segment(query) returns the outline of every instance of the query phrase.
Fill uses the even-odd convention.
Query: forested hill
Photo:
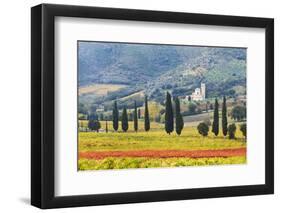
[[[168,88],[176,95],[182,95],[191,91],[202,82],[206,83],[209,97],[225,94],[241,93],[245,93],[246,81],[246,48],[216,48],[188,46],[160,45],[129,44],[119,43],[85,42],[79,42],[78,56],[79,62],[79,86],[87,86],[95,83],[104,84],[122,84],[130,86],[130,90],[135,91],[145,90],[151,98],[159,96],[162,91]]]

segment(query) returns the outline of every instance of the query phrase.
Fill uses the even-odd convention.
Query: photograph
[[[250,10],[237,12],[227,3],[222,7],[213,7],[215,3],[201,4],[201,9],[189,7],[172,8],[175,4],[161,8],[150,2],[147,8],[135,8],[128,5],[113,6],[49,4],[45,3],[32,6],[30,14],[31,21],[28,35],[30,39],[30,75],[23,75],[29,79],[30,98],[8,93],[16,103],[7,103],[8,108],[19,108],[20,98],[30,101],[30,144],[27,154],[31,157],[29,169],[16,167],[30,173],[25,177],[30,178],[30,205],[43,209],[127,204],[157,202],[186,200],[203,199],[213,199],[228,197],[235,197],[242,202],[247,203],[246,210],[251,211],[257,202],[253,195],[274,195],[274,140],[275,136],[274,87],[274,14],[281,14],[268,9],[269,4],[264,4],[264,15],[250,4],[243,2]],[[219,208],[216,201],[213,205],[201,205],[203,212]],[[23,80],[12,72],[13,80],[4,82],[18,84]],[[263,205],[256,209],[265,209],[269,206],[274,207],[278,203],[258,202]],[[221,207],[224,212],[232,204],[225,198]],[[198,202],[188,202],[188,208],[198,210]],[[245,205],[234,205],[233,212],[241,212]],[[4,113],[7,117],[6,121],[18,121],[9,117],[12,113]],[[15,52],[8,41],[8,48],[14,57]],[[15,56],[7,67],[23,63],[15,63]],[[9,128],[14,132],[23,128]],[[223,7],[231,10],[221,13]],[[18,112],[10,109],[2,112]],[[23,116],[27,113],[15,113]],[[26,49],[21,47],[16,52]]]
[[[78,139],[78,171],[91,170],[131,169],[146,168],[229,165],[234,164],[247,164],[247,78],[247,47],[232,47],[135,43],[88,41],[78,40],[77,45],[77,81],[78,109],[77,115]]]

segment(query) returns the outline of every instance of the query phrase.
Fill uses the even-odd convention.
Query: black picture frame
[[[220,197],[270,194],[274,193],[274,20],[269,18],[262,18],[216,15],[171,12],[107,8],[97,7],[74,6],[46,4],[42,4],[31,8],[31,115],[31,204],[37,207],[45,209],[50,208],[70,207],[113,204],[165,201],[174,200],[205,198],[216,198]],[[264,28],[266,33],[265,63],[266,106],[265,115],[266,113],[265,158],[265,184],[257,185],[235,186],[216,187],[212,188],[185,189],[154,191],[103,194],[64,196],[56,197],[54,194],[55,184],[54,157],[55,108],[54,61],[55,57],[54,52],[54,21],[57,16],[109,19],[153,22],[229,26],[257,28]]]

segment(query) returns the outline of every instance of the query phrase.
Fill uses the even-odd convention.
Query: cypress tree
[[[226,136],[228,131],[227,115],[227,112],[226,99],[224,95],[223,99],[222,114],[222,127],[223,135]]]
[[[128,117],[126,107],[123,108],[122,119],[122,129],[125,133],[128,129]]]
[[[176,123],[175,121],[176,125],[176,132],[179,136],[180,135],[184,126],[183,118],[180,111],[180,99],[179,101],[178,97],[176,97],[175,102],[175,115]]]
[[[214,115],[212,127],[212,132],[217,136],[219,132],[219,113],[218,109],[219,107],[217,99],[215,99],[215,102]]]
[[[144,127],[145,131],[149,131],[150,129],[150,123],[149,114],[148,105],[147,96],[145,96],[145,107],[144,122]]]
[[[141,117],[141,109],[138,109],[138,119],[142,118]]]
[[[119,118],[119,113],[117,105],[117,101],[114,101],[113,108],[112,118],[113,120],[113,128],[116,132],[118,129],[118,124],[119,120],[118,122]]]
[[[169,92],[167,92],[166,97],[166,104],[164,105],[166,105],[165,109],[166,107],[165,114],[165,129],[168,134],[171,134],[169,133],[173,132],[174,128],[174,121],[172,105],[171,96]]]
[[[108,132],[108,124],[106,119],[106,127],[105,130],[107,134]]]
[[[137,133],[138,129],[138,120],[137,109],[136,102],[135,100],[134,107],[134,129]]]

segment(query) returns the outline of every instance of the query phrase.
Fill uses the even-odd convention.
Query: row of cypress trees
[[[168,91],[166,95],[165,114],[165,131],[170,134],[175,130],[178,135],[180,135],[184,126],[183,118],[180,111],[180,101],[177,96],[174,101],[175,103],[175,110],[173,110],[172,99],[171,95]],[[214,116],[212,126],[212,132],[217,136],[219,133],[219,106],[218,101],[219,100],[215,99]],[[227,98],[223,97],[222,114],[222,127],[223,135],[226,136],[228,132],[227,112],[226,99]],[[113,124],[113,128],[116,132],[119,127],[119,113],[117,104],[116,100],[113,105],[113,114],[112,118]],[[147,96],[145,96],[144,124],[144,130],[149,132],[150,128],[150,124],[148,104]],[[128,116],[126,107],[125,105],[122,112],[121,121],[121,129],[125,132],[129,129],[128,120]],[[134,106],[134,129],[137,133],[138,129],[138,120],[140,117],[140,112],[136,105],[136,100]],[[174,125],[174,120],[175,122],[175,128]]]
[[[168,91],[166,95],[165,126],[165,131],[169,134],[171,134],[174,130],[174,119],[175,121],[175,130],[178,135],[180,135],[184,126],[183,118],[180,111],[180,101],[177,96],[175,99],[175,112],[174,114],[172,103],[172,98],[169,92]],[[113,105],[112,119],[113,123],[113,128],[116,132],[117,131],[119,127],[119,113],[117,104],[116,100]],[[147,96],[145,96],[145,100],[144,119],[144,130],[149,132],[150,128],[150,123],[149,112]],[[122,112],[121,121],[121,127],[124,132],[126,132],[127,131],[129,127],[128,122],[128,116],[126,107],[125,105]],[[138,129],[138,120],[140,117],[140,112],[136,105],[136,101],[135,100],[134,107],[134,129],[137,133]]]
[[[113,107],[112,118],[113,124],[113,128],[116,132],[118,130],[119,126],[119,112],[118,110],[117,101],[114,101]],[[128,130],[129,126],[128,121],[128,117],[126,105],[125,107],[124,105],[121,117],[121,127],[124,132],[125,132]],[[144,127],[145,131],[149,131],[150,129],[150,123],[148,105],[148,101],[146,95],[145,98],[145,104],[144,123]],[[137,109],[136,100],[134,103],[134,113],[133,117],[134,125],[134,129],[137,133],[138,129],[138,120],[140,117],[140,109]]]
[[[212,131],[215,135],[216,137],[219,133],[219,106],[218,101],[219,100],[215,99],[215,105],[213,119],[212,127]],[[224,95],[223,99],[222,110],[222,131],[224,136],[226,136],[228,132],[228,128],[227,113],[226,99]]]
[[[169,92],[168,91],[166,95],[165,118],[165,131],[169,134],[171,134],[173,132],[174,128],[174,114],[172,104],[172,98]],[[180,102],[177,96],[175,99],[175,120],[176,128],[175,126],[176,132],[179,136],[184,126],[183,118],[180,111]]]

